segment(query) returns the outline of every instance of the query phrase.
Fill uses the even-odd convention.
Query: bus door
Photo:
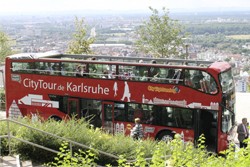
[[[78,118],[80,118],[79,102],[79,99],[73,98],[68,98],[68,104],[67,113],[70,117],[75,116]]]
[[[205,144],[207,148],[207,150],[213,152],[217,152],[218,130],[217,113],[216,111],[208,110],[197,110],[196,115],[196,120],[198,120],[194,122],[196,122],[195,131],[195,141],[198,141],[199,137],[203,134],[205,138]]]
[[[114,123],[113,125],[114,117],[114,103],[112,102],[103,102],[102,107],[102,126],[105,130],[106,131],[112,134],[114,134]]]

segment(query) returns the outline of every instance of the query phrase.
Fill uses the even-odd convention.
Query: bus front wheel
[[[162,132],[158,135],[156,139],[159,140],[167,142],[173,140],[174,138],[174,133],[170,131],[164,131]]]
[[[57,121],[61,121],[62,119],[60,117],[56,116],[52,116],[48,119],[51,119]]]

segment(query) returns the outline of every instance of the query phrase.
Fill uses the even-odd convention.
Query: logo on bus
[[[21,80],[21,79],[20,75],[15,74],[11,74],[11,80],[13,81],[20,82]]]
[[[156,86],[148,86],[148,90],[153,92],[157,92],[162,93],[160,92],[167,93],[171,93],[175,94],[180,92],[180,89],[177,87],[176,86],[172,88],[168,88]]]

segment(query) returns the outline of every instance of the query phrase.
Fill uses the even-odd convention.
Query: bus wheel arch
[[[58,117],[60,116],[53,115],[48,118],[56,121],[62,121],[62,118]]]
[[[161,141],[159,140],[163,141],[167,141],[165,142],[173,140],[175,135],[175,132],[170,130],[163,130],[159,132],[156,137],[156,140]]]

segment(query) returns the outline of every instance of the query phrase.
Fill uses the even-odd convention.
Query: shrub
[[[142,142],[145,146],[145,150],[148,151],[144,154],[149,158],[156,142],[151,140],[140,141],[135,141],[129,137],[119,134],[114,136],[104,132],[100,129],[91,127],[84,119],[77,120],[73,119],[59,122],[52,120],[42,121],[44,122],[38,121],[34,122],[28,118],[21,118],[17,120],[22,123],[41,130],[72,140],[90,147],[99,150],[115,155],[124,155],[125,158],[130,159],[135,159],[136,155],[135,149],[138,143],[138,142]],[[46,135],[38,131],[34,130],[12,123],[10,123],[10,130],[13,135],[17,137],[49,148],[55,150],[59,151],[60,146],[63,141],[59,139]],[[44,163],[53,161],[53,157],[57,156],[56,154],[30,145],[17,140],[12,139],[10,143],[12,154],[20,154],[22,159],[30,159],[35,162],[39,161]],[[112,163],[116,163],[116,159],[100,154],[97,160],[99,164],[103,164],[108,162]],[[1,122],[1,134],[6,135],[7,133],[6,122]],[[8,153],[7,140],[6,138],[1,141],[5,145],[3,148],[4,152]],[[80,147],[73,145],[73,151],[76,151],[80,149]]]
[[[45,135],[38,131],[33,130],[11,123],[9,127],[12,134],[17,137],[51,148],[60,152],[59,154],[52,153],[29,145],[16,140],[12,139],[10,143],[12,154],[20,154],[22,159],[30,159],[34,162],[39,161],[39,162],[48,163],[47,165],[70,166],[95,166],[96,164],[110,166],[150,166],[154,167],[163,166],[184,166],[188,167],[197,166],[203,167],[210,166],[216,167],[225,166],[225,167],[230,166],[238,167],[250,166],[250,145],[246,148],[236,149],[232,146],[227,150],[223,152],[223,157],[206,151],[205,143],[205,139],[203,135],[201,135],[196,146],[189,142],[185,143],[180,139],[177,138],[172,141],[167,143],[150,140],[134,140],[121,134],[113,136],[106,133],[100,129],[91,127],[84,119],[78,120],[71,120],[58,122],[51,120],[42,122],[38,121],[34,122],[28,118],[26,118],[17,120],[20,122],[38,129],[81,143],[90,147],[92,149],[83,149],[74,145],[73,146],[73,158],[69,152],[68,144],[59,139]],[[1,155],[8,154],[8,143],[6,137],[1,140]],[[7,135],[7,129],[6,122],[1,121],[0,124],[0,135]],[[98,153],[99,150],[119,156],[119,160]]]

